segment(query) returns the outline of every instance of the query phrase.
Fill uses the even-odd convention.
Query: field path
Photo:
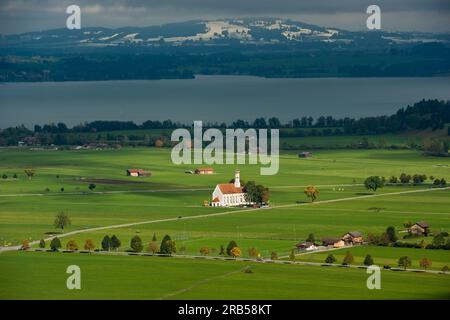
[[[85,192],[80,191],[74,192],[69,192],[38,193],[0,194],[0,197],[19,197],[42,196],[59,196],[74,195],[109,194],[115,194],[138,193],[148,193],[171,192],[185,192],[206,191],[210,191],[214,189],[214,185],[210,187],[194,188],[182,188],[160,189],[144,189],[122,190],[99,191]],[[317,187],[342,187],[363,186],[363,184],[328,184],[324,185],[314,185]],[[296,188],[303,188],[308,186],[306,185],[289,185],[287,186],[272,186],[271,189]]]
[[[301,206],[313,206],[323,204],[371,198],[416,193],[438,191],[450,190],[450,187],[445,187],[443,188],[434,188],[403,191],[387,193],[373,194],[358,196],[312,202],[296,203],[269,207],[267,208],[255,208],[245,209],[215,213],[181,217],[152,220],[105,226],[76,230],[55,236],[49,237],[43,240],[50,241],[56,237],[62,238],[82,233],[112,229],[123,228],[140,225],[174,221],[197,219],[227,215],[245,212],[254,212],[262,210],[267,210],[283,208],[287,208]],[[13,246],[9,247],[0,247],[0,253],[4,251],[18,250],[21,246]],[[30,243],[30,245],[34,245],[40,242],[37,240]]]

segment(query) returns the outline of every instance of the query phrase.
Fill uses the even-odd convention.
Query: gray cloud
[[[1,33],[14,33],[51,28],[64,27],[66,18],[65,9],[69,4],[78,4],[82,9],[82,22],[84,26],[101,26],[116,27],[130,25],[136,25],[140,26],[201,18],[213,18],[256,16],[272,16],[298,19],[306,22],[355,30],[365,29],[365,10],[369,4],[376,4],[381,7],[383,28],[390,30],[406,30],[450,32],[450,0],[344,0],[337,1],[323,0],[228,0],[224,1],[208,0],[72,0],[3,0],[0,4],[0,23]]]

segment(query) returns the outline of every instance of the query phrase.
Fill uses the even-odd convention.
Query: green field
[[[450,231],[450,190],[435,190],[428,184],[387,186],[377,191],[375,197],[361,185],[369,175],[398,176],[403,172],[424,174],[450,180],[450,159],[426,157],[414,150],[323,150],[315,152],[313,158],[299,159],[295,152],[282,152],[279,174],[272,176],[261,176],[256,165],[213,165],[216,171],[214,175],[194,175],[183,173],[198,167],[194,165],[175,166],[171,162],[169,148],[126,148],[118,150],[82,150],[76,151],[30,150],[26,148],[0,148],[0,175],[6,174],[8,179],[0,179],[0,246],[18,245],[24,239],[35,241],[57,232],[52,223],[58,211],[65,211],[73,222],[64,232],[83,231],[72,235],[61,237],[63,244],[72,239],[82,247],[86,239],[93,239],[97,248],[105,234],[116,234],[122,242],[121,251],[128,250],[131,237],[139,234],[146,247],[155,233],[159,242],[166,233],[175,239],[178,249],[185,248],[184,254],[198,255],[201,247],[207,246],[212,250],[211,255],[217,255],[221,245],[225,246],[234,239],[242,249],[243,257],[248,257],[248,249],[254,247],[267,259],[273,250],[281,257],[288,255],[298,241],[302,241],[312,232],[318,240],[322,237],[337,237],[349,231],[359,230],[366,236],[369,232],[380,234],[390,225],[401,231],[405,221],[428,221],[433,232]],[[448,298],[450,293],[450,275],[383,272],[384,286],[380,293],[367,290],[364,282],[367,276],[364,270],[291,265],[254,264],[254,274],[246,274],[240,271],[246,264],[234,261],[210,261],[175,258],[128,257],[49,253],[9,252],[0,254],[0,274],[2,278],[1,298],[119,298],[119,294],[124,298],[252,298],[283,299],[334,298],[343,299],[360,298],[369,299]],[[243,181],[253,180],[270,188],[271,208],[258,210],[203,207],[203,200],[209,200],[215,184],[230,181],[236,168],[240,169]],[[432,269],[439,270],[450,263],[450,251],[364,246],[350,249],[354,255],[356,264],[360,264],[366,254],[372,254],[376,264],[396,266],[399,256],[408,255],[413,259],[413,267],[417,268],[419,259],[426,257],[433,261]],[[53,278],[52,274],[61,268],[78,263],[85,265],[86,284],[80,292],[69,292],[65,287],[65,270]],[[304,187],[311,184],[317,185],[321,193],[316,204],[309,204],[303,192]],[[125,175],[126,168],[143,168],[153,172],[150,178],[132,178]],[[327,253],[316,253],[296,258],[300,260],[323,262]],[[22,170],[32,167],[37,171],[32,181],[27,179]],[[333,252],[340,262],[347,249]],[[361,288],[354,286],[356,279],[362,279]],[[93,192],[88,189],[89,182],[97,185]],[[127,223],[140,223],[124,227],[110,228]],[[151,277],[161,270],[165,270],[163,276]],[[170,295],[191,286],[195,287],[172,296]],[[48,281],[51,285],[47,291],[42,288]],[[111,289],[113,285],[122,288],[118,292]],[[303,286],[318,285],[305,291]],[[108,227],[101,230],[89,230],[97,227]],[[433,237],[424,239],[428,244]],[[18,179],[11,178],[16,172]]]
[[[0,295],[0,299],[131,299],[314,299],[449,299],[450,275],[419,274],[389,271],[382,271],[382,290],[368,290],[366,286],[367,275],[365,270],[292,265],[264,264],[230,261],[191,260],[172,258],[107,256],[57,253],[6,253],[2,255],[2,265]],[[66,267],[73,264],[81,267],[82,286],[80,290],[67,290],[66,285]],[[244,273],[243,268],[249,265],[254,273]]]

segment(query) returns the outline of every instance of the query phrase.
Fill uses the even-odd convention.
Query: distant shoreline
[[[266,80],[299,80],[303,79],[305,80],[320,79],[324,80],[327,79],[329,80],[344,79],[414,79],[423,78],[450,79],[450,74],[445,75],[401,76],[340,76],[342,77],[334,76],[322,76],[300,77],[273,77],[239,74],[229,75],[231,74],[197,74],[192,77],[182,78],[169,78],[147,79],[119,79],[97,80],[74,80],[28,81],[0,81],[0,85],[9,84],[39,84],[44,83],[48,84],[55,83],[65,83],[65,84],[86,82],[87,83],[111,83],[130,82],[165,81],[188,80],[195,80],[211,78],[218,79],[222,78],[223,79],[232,78]]]

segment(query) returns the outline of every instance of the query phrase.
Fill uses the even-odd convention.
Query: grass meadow
[[[54,216],[60,211],[66,212],[73,222],[63,232],[84,231],[61,239],[64,244],[73,238],[81,248],[86,239],[92,239],[98,248],[105,234],[116,234],[122,242],[121,251],[128,250],[131,237],[139,234],[146,247],[155,233],[159,242],[168,233],[176,241],[178,249],[184,247],[186,254],[198,254],[201,247],[208,246],[214,255],[232,239],[242,248],[243,257],[247,257],[249,248],[256,248],[267,259],[274,250],[280,257],[288,255],[298,241],[302,241],[312,232],[318,240],[322,237],[337,237],[349,231],[358,230],[364,234],[381,233],[390,225],[401,231],[405,221],[428,221],[433,232],[450,231],[450,190],[432,190],[430,184],[388,186],[376,191],[376,198],[362,186],[365,178],[372,175],[398,176],[403,172],[413,175],[417,173],[450,180],[450,159],[427,157],[414,150],[323,150],[314,152],[312,158],[300,159],[295,152],[282,152],[279,174],[272,176],[261,176],[256,165],[212,165],[216,172],[212,175],[191,175],[184,171],[196,169],[196,165],[173,165],[170,159],[170,150],[163,148],[126,148],[118,150],[80,150],[76,151],[32,150],[25,148],[0,148],[0,176],[7,175],[7,179],[0,179],[0,245],[18,245],[23,239],[38,240],[60,231],[53,227]],[[367,289],[364,282],[367,276],[364,270],[291,265],[253,264],[254,274],[242,273],[244,262],[194,260],[177,258],[127,257],[53,253],[7,252],[0,255],[1,298],[71,298],[196,299],[209,298],[276,299],[353,299],[379,299],[450,298],[450,279],[448,275],[383,272],[383,290],[376,292]],[[242,181],[253,180],[270,188],[272,208],[259,210],[203,207],[203,200],[209,200],[215,184],[229,182],[236,168],[240,168]],[[372,254],[376,264],[396,266],[399,256],[409,255],[415,268],[420,258],[427,257],[433,262],[432,269],[440,270],[444,265],[450,265],[450,251],[362,246],[349,249],[355,257],[355,263],[360,264],[366,254]],[[83,289],[77,293],[65,290],[66,266],[78,262],[83,270]],[[318,186],[320,193],[317,203],[310,204],[303,193],[304,187],[311,184]],[[127,177],[124,171],[129,168],[142,168],[153,172],[149,178]],[[324,261],[326,253],[316,253],[296,257],[301,261]],[[114,226],[129,223],[141,223],[136,225],[93,231],[89,228]],[[24,168],[35,168],[36,176],[29,181],[23,172]],[[347,249],[332,252],[341,261]],[[88,188],[91,182],[97,186],[92,192]]]

